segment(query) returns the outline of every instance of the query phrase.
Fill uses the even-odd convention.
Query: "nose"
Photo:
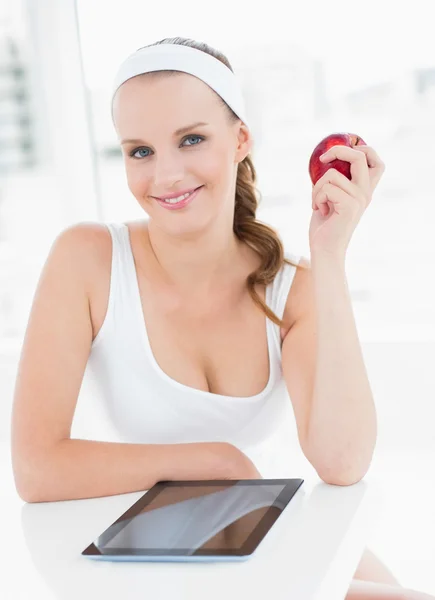
[[[184,180],[184,167],[180,158],[171,153],[168,153],[163,156],[161,154],[154,162],[155,167],[154,170],[154,185],[156,189],[169,190],[176,182]]]

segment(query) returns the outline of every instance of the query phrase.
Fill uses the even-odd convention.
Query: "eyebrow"
[[[195,128],[202,126],[206,126],[209,124],[205,122],[197,122],[192,124],[178,129],[174,132],[174,136],[177,136],[187,132]],[[138,139],[125,139],[121,141],[121,145],[129,143],[136,144],[144,143],[144,140]]]

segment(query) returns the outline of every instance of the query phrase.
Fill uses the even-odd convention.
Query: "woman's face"
[[[215,223],[233,223],[235,187],[238,163],[242,161],[251,149],[251,137],[247,128],[239,121],[229,125],[227,113],[214,91],[198,78],[184,73],[173,76],[160,77],[138,76],[127,81],[118,89],[113,106],[114,121],[121,145],[125,165],[128,187],[144,210],[155,223],[169,233],[187,233],[201,230]],[[171,211],[155,199],[174,192],[181,192],[203,186],[192,202],[183,208]],[[207,125],[190,126],[201,121]],[[187,126],[185,132],[176,131]]]

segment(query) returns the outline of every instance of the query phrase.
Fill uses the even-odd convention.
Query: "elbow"
[[[45,496],[41,489],[37,489],[33,487],[18,484],[16,480],[15,485],[16,491],[21,500],[22,500],[26,503],[37,503],[50,501],[56,499],[51,499]]]
[[[357,460],[344,460],[342,459],[331,461],[330,460],[328,465],[323,462],[320,466],[318,462],[311,462],[320,478],[326,483],[332,485],[347,486],[356,484],[364,478],[368,471],[371,463],[371,457],[369,461],[366,456],[365,459]]]
[[[14,477],[15,489],[20,499],[27,503],[37,502],[38,500],[33,492],[29,486],[25,485],[20,479],[18,475],[14,471]]]
[[[34,460],[27,459],[14,453],[12,456],[12,467],[15,489],[20,499],[27,503],[33,503],[46,501],[44,494],[45,487],[42,476],[43,470],[38,463]]]
[[[56,495],[54,493],[50,498],[50,492],[44,484],[42,479],[37,478],[37,481],[32,482],[28,480],[25,481],[14,473],[16,491],[21,500],[27,503],[39,503],[44,502],[57,501]]]
[[[15,471],[13,472],[14,478],[15,489],[20,499],[27,503],[32,503],[42,501],[35,492],[34,486],[30,485],[20,474]]]
[[[345,486],[349,486],[357,483],[363,479],[364,475],[361,476],[357,475],[339,474],[333,473],[335,474],[331,474],[323,475],[319,474],[319,477],[326,483],[332,485]]]
[[[12,455],[12,470],[14,483],[16,492],[20,499],[27,503],[33,502],[33,496],[29,485],[27,479],[22,471],[22,467],[18,468],[17,462]]]
[[[353,485],[357,483],[362,480],[365,476],[368,470],[368,468],[364,470],[356,470],[354,469],[345,471],[336,469],[329,469],[321,471],[319,470],[317,471],[320,478],[326,483],[331,485],[346,486]]]
[[[34,503],[39,501],[33,496],[25,491],[22,490],[17,488],[17,493],[21,500],[22,500],[26,503]]]

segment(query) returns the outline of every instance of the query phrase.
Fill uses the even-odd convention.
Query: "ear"
[[[237,163],[242,162],[252,149],[253,144],[253,140],[252,135],[248,127],[241,121],[238,125],[238,131],[237,135],[238,141],[235,158]]]

